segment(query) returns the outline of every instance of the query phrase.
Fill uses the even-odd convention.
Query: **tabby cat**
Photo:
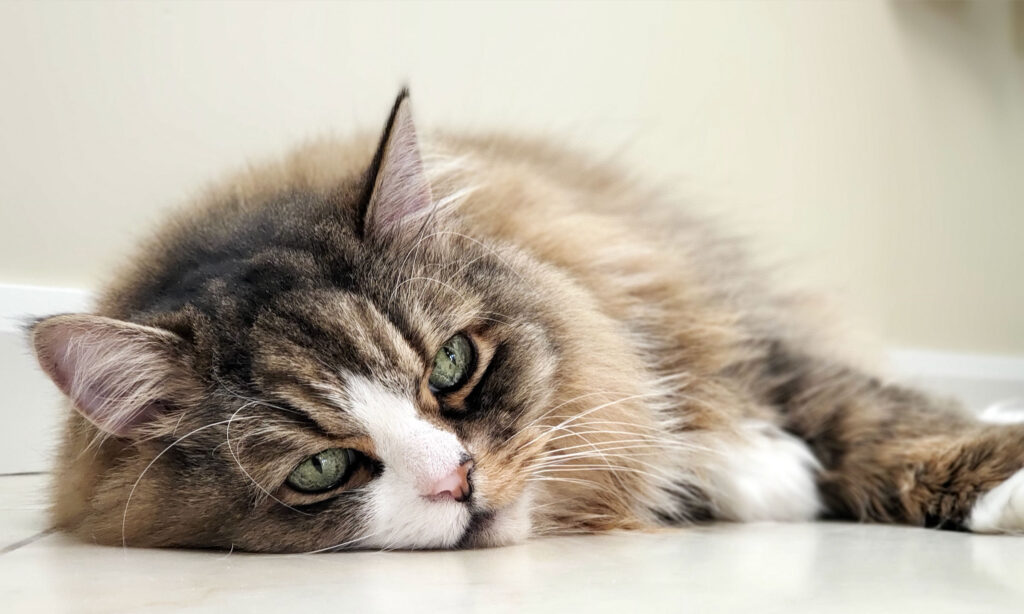
[[[992,532],[1024,531],[1024,425],[986,425],[955,407],[878,379],[828,350],[795,296],[772,289],[738,249],[669,201],[612,170],[553,146],[515,138],[436,135],[420,144],[406,93],[400,94],[381,137],[309,144],[277,163],[236,174],[169,221],[101,295],[95,312],[41,318],[30,327],[31,342],[42,368],[71,401],[54,475],[52,517],[56,527],[98,544],[227,548],[273,552],[480,547],[513,543],[538,535],[648,529],[704,521],[802,521],[826,517]]]

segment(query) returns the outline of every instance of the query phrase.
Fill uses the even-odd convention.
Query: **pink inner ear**
[[[398,101],[394,118],[383,146],[383,154],[368,208],[366,224],[370,232],[395,232],[405,221],[417,218],[428,212],[432,204],[432,197],[419,152],[418,141],[407,97],[403,97]]]
[[[93,316],[59,316],[38,324],[32,336],[36,353],[42,367],[62,391],[69,396],[78,411],[101,430],[119,436],[128,435],[131,431],[154,417],[165,392],[164,387],[173,366],[167,355],[168,348],[161,341],[162,331]]]

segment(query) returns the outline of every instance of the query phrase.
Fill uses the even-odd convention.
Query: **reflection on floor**
[[[448,612],[716,612],[839,612],[1018,613],[1024,610],[1024,537],[996,537],[908,528],[839,523],[724,525],[655,533],[543,539],[519,546],[488,550],[452,552],[367,552],[293,556],[111,548],[85,544],[46,531],[41,497],[46,475],[0,476],[0,601],[7,612],[167,612],[188,611],[313,612],[439,611]]]

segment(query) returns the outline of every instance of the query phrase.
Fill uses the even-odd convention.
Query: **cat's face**
[[[182,435],[211,423],[223,424],[187,438],[168,452],[186,471],[167,476],[168,487],[149,490],[160,501],[131,503],[169,509],[181,497],[208,506],[207,518],[232,518],[215,524],[225,540],[248,549],[317,549],[346,544],[353,547],[437,547],[503,543],[524,538],[530,529],[529,468],[542,447],[541,428],[530,428],[548,406],[558,359],[538,312],[523,298],[530,291],[502,257],[454,234],[426,239],[414,252],[378,250],[371,259],[353,262],[354,289],[297,288],[268,299],[246,333],[224,331],[211,321],[194,363],[217,375],[217,385],[202,397],[195,419],[186,414],[176,431]],[[248,353],[244,364],[231,362]]]
[[[530,526],[529,468],[544,444],[537,421],[548,406],[558,359],[539,312],[523,297],[529,295],[520,267],[510,268],[511,253],[503,256],[455,234],[440,231],[410,251],[404,242],[376,248],[369,258],[352,258],[353,289],[297,288],[269,298],[243,336],[209,323],[210,340],[198,343],[204,355],[196,360],[218,376],[218,384],[201,402],[203,422],[224,424],[176,445],[175,452],[198,479],[196,485],[173,475],[174,488],[206,489],[209,494],[196,498],[211,505],[214,518],[231,509],[232,523],[218,523],[232,544],[249,549],[317,549],[340,545],[355,547],[439,547],[505,543],[526,537]],[[187,418],[177,431],[182,434],[203,426]],[[232,364],[230,360],[247,353],[246,364]]]
[[[533,471],[551,432],[544,425],[555,394],[560,352],[546,302],[535,300],[556,274],[509,247],[485,244],[431,217],[429,188],[424,196],[415,148],[405,108],[400,103],[390,127],[361,234],[331,231],[329,216],[309,222],[318,228],[246,242],[245,252],[197,259],[195,267],[150,281],[152,298],[129,322],[90,315],[55,316],[35,325],[32,338],[41,364],[82,414],[81,431],[105,438],[104,453],[116,456],[101,477],[106,490],[90,502],[90,513],[106,517],[103,542],[116,533],[129,545],[192,545],[278,551],[315,551],[336,548],[434,548],[504,544],[526,538],[531,528]],[[282,225],[295,221],[281,210]]]

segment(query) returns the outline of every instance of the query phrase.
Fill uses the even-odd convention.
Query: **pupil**
[[[445,346],[443,349],[450,362],[453,364],[457,364],[457,359],[455,353]]]
[[[318,455],[312,457],[311,461],[316,470],[320,473],[323,473],[322,463]]]

